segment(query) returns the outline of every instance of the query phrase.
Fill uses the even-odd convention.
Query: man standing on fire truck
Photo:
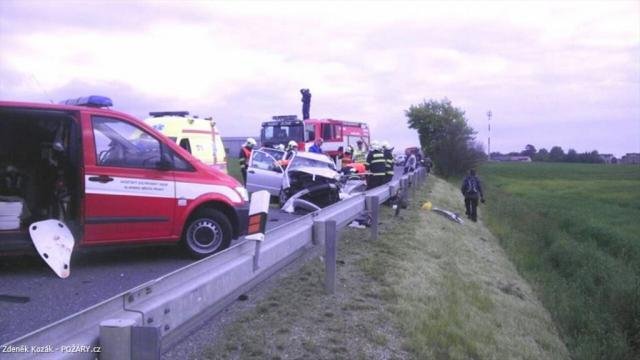
[[[253,147],[256,145],[256,140],[253,138],[248,138],[240,151],[239,157],[239,161],[244,184],[246,185],[247,171],[249,160],[250,159]]]

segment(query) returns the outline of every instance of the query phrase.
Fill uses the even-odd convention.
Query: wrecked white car
[[[366,183],[357,176],[345,175],[338,171],[334,162],[326,155],[307,152],[299,152],[289,161],[283,161],[284,152],[272,149],[262,148],[252,152],[247,175],[247,188],[249,192],[264,190],[268,191],[272,196],[278,197],[282,209],[287,212],[302,211],[313,211],[335,203],[355,193],[365,191]]]

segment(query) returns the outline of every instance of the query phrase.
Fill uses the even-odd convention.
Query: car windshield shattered
[[[336,168],[334,163],[330,161],[323,161],[300,156],[295,156],[291,162],[288,167],[289,171],[301,168],[309,168],[330,169],[336,171]]]

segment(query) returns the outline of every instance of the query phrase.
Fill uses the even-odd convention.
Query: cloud
[[[119,2],[97,1],[0,1],[0,98],[44,101],[101,92],[114,98],[117,108],[141,117],[151,110],[186,110],[218,118],[224,135],[256,135],[260,122],[275,114],[300,113],[299,87],[309,87],[313,94],[311,115],[369,122],[374,137],[384,137],[403,146],[418,142],[414,132],[407,129],[403,110],[426,99],[450,98],[455,106],[462,107],[482,140],[486,138],[486,110],[492,109],[503,132],[492,149],[509,152],[529,143],[546,143],[552,133],[565,148],[589,144],[598,149],[625,143],[626,151],[639,151],[637,122],[640,117],[640,8],[637,2],[373,2],[255,2],[153,1]],[[608,135],[593,138],[579,134],[604,130]],[[600,126],[616,118],[617,130]],[[624,141],[613,140],[623,134]]]

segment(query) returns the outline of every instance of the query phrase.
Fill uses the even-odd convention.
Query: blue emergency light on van
[[[60,104],[79,106],[95,107],[96,108],[109,107],[113,106],[112,100],[108,97],[96,95],[89,96],[72,99],[68,99],[60,102]]]

